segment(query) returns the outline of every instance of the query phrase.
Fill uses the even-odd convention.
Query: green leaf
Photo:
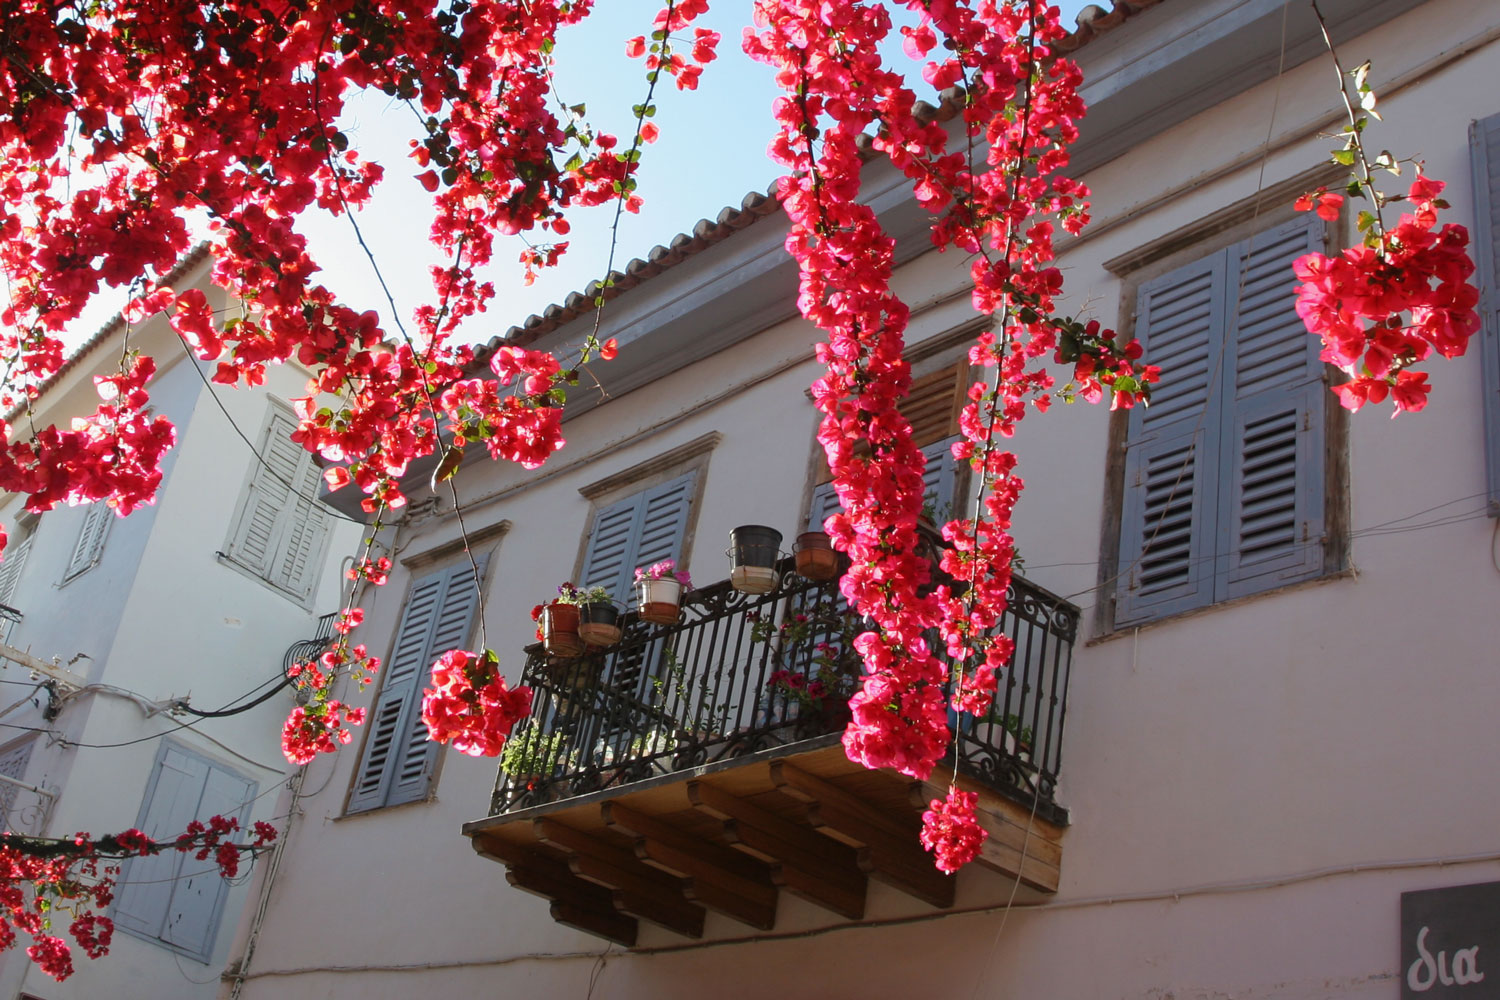
[[[1373,213],[1363,210],[1358,213],[1357,220],[1357,226],[1360,231],[1364,232],[1369,230],[1376,225],[1376,217]]]
[[[1353,78],[1356,85],[1360,92],[1364,93],[1368,91],[1368,86],[1367,79],[1371,69],[1371,62],[1367,59],[1364,63],[1354,69],[1350,74]]]
[[[1355,154],[1353,149],[1346,149],[1334,150],[1331,155],[1331,159],[1337,163],[1346,166],[1353,166],[1355,159]]]

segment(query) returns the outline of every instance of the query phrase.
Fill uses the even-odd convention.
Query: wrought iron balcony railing
[[[798,576],[786,561],[774,591],[754,596],[734,591],[726,580],[685,595],[681,621],[665,627],[622,615],[623,637],[616,645],[578,658],[551,658],[539,643],[531,646],[521,682],[534,690],[532,714],[512,732],[492,802],[491,816],[841,733],[849,719],[847,703],[861,676],[860,660],[850,643],[864,629],[832,583],[815,583]],[[1055,804],[1069,673],[1079,611],[1075,606],[1017,577],[1000,627],[1014,639],[1017,648],[987,718],[956,720],[959,770],[1036,810],[1040,817],[1063,823],[1066,813]]]

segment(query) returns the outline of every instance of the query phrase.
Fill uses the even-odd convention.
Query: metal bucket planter
[[[612,645],[620,640],[622,633],[619,623],[620,611],[612,602],[594,602],[584,604],[579,607],[579,618],[578,633],[580,638],[589,645],[602,647]]]
[[[761,525],[746,525],[735,528],[731,533],[731,545],[728,553],[731,561],[731,585],[738,591],[754,594],[768,593],[776,588],[778,576],[775,568],[780,555],[781,533],[775,529]]]
[[[540,622],[544,647],[548,654],[559,657],[571,657],[581,655],[584,651],[584,644],[579,634],[579,608],[575,605],[554,602],[543,607]]]
[[[811,531],[799,535],[795,544],[795,567],[798,574],[807,579],[822,582],[834,580],[839,576],[839,554],[833,549],[829,536],[821,531]]]
[[[636,581],[636,588],[639,618],[644,621],[666,625],[675,624],[679,621],[682,585],[676,578],[667,577],[659,579],[641,579]]]

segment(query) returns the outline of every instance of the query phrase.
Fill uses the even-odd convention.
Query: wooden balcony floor
[[[693,939],[702,936],[707,909],[759,930],[774,929],[778,894],[784,889],[852,922],[863,919],[868,879],[874,877],[938,909],[953,906],[956,878],[939,873],[917,840],[921,814],[932,798],[945,795],[949,771],[936,771],[926,783],[889,771],[870,771],[848,760],[835,734],[716,764],[515,811],[464,825],[477,852],[505,865],[509,884],[549,899],[554,920],[629,947],[636,943],[639,919]],[[961,775],[958,787],[979,793],[980,821],[989,834],[977,863],[1042,894],[1057,891],[1063,828],[1032,814],[1031,810]]]

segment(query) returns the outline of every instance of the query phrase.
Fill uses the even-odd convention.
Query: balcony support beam
[[[551,917],[557,922],[628,947],[634,947],[638,932],[637,920],[616,911],[609,890],[577,877],[561,862],[515,846],[497,837],[474,836],[473,843],[476,853],[506,865],[506,881],[512,886],[549,900]]]
[[[704,781],[690,781],[685,785],[689,799],[699,811],[720,821],[724,836],[734,847],[771,864],[773,882],[819,906],[854,920],[863,919],[867,881],[861,867],[860,851],[790,821]]]
[[[684,897],[682,880],[642,863],[629,852],[604,843],[597,837],[548,818],[538,818],[533,825],[539,841],[569,854],[568,866],[573,874],[611,890],[613,906],[625,914],[649,921],[684,936],[696,939],[702,937],[705,909]]]

